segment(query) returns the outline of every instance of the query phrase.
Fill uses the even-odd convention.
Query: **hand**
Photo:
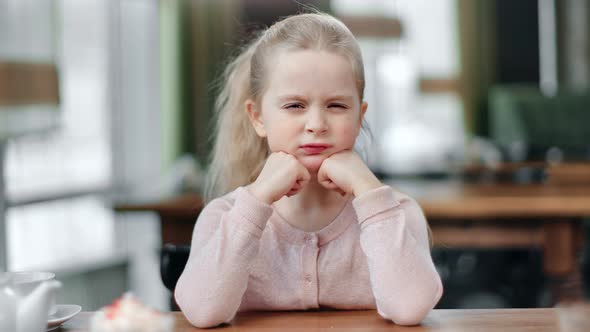
[[[346,150],[334,154],[324,160],[318,171],[318,182],[327,189],[334,190],[344,195],[350,193],[357,197],[361,195],[365,192],[379,187],[383,185],[370,170],[356,153],[352,151]]]
[[[271,204],[278,200],[284,196],[292,196],[298,193],[309,181],[311,176],[308,171],[294,156],[284,152],[274,152],[268,157],[264,166],[261,172],[257,178],[248,188],[253,195],[266,203]]]

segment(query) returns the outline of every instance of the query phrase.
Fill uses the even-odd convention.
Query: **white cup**
[[[35,288],[39,286],[42,283],[48,281],[55,280],[55,274],[50,272],[45,272],[28,271],[24,272],[5,272],[4,274],[8,275],[12,282],[14,288],[17,293],[24,297],[25,297],[31,294]],[[55,292],[51,292],[49,300],[49,304],[48,317],[54,315],[57,311]]]

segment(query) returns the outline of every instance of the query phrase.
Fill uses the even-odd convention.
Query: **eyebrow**
[[[303,97],[305,96],[294,94],[288,94],[290,95],[285,95],[279,96],[278,100],[279,99],[281,101],[294,100],[292,99],[299,100],[304,100],[308,98]]]
[[[306,100],[308,99],[304,96],[295,94],[291,94],[287,95],[279,96],[279,100],[281,101],[294,100]],[[326,99],[329,101],[340,100],[353,101],[354,97],[350,95],[335,95],[328,98]]]

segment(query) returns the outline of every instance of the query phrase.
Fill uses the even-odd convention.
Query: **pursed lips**
[[[309,143],[311,144],[305,144],[300,146],[300,148],[304,150],[306,154],[310,155],[319,154],[323,152],[325,150],[331,147],[331,145],[327,144],[313,143]]]

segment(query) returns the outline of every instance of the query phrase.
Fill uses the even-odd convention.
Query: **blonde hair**
[[[341,55],[348,59],[352,68],[360,100],[362,101],[365,87],[364,70],[360,48],[355,38],[348,28],[339,20],[329,15],[317,12],[291,16],[277,22],[259,35],[226,67],[223,78],[223,85],[215,104],[216,117],[215,140],[207,181],[205,196],[207,201],[231,191],[238,187],[252,183],[258,176],[269,153],[266,139],[258,136],[252,126],[245,110],[245,102],[249,99],[259,101],[265,89],[266,65],[270,57],[278,50],[310,50],[325,51]]]

